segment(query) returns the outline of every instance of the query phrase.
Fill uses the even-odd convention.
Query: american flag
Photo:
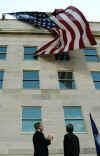
[[[10,14],[15,16],[16,18],[17,19],[31,24],[38,27],[42,27],[46,29],[47,29],[54,34],[54,38],[50,41],[44,45],[35,52],[35,54],[39,55],[42,54],[57,54],[65,52],[72,51],[83,48],[88,47],[86,46],[96,45],[96,42],[92,34],[88,23],[81,11],[76,8],[72,6],[70,6],[64,10],[62,9],[58,10],[56,9],[53,13],[39,12],[22,12],[10,13]]]

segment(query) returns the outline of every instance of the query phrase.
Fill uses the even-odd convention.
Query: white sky
[[[75,6],[76,7],[81,10],[81,11],[85,16],[88,21],[99,21],[100,23],[100,0],[0,0],[0,14],[3,13],[9,12],[26,11],[42,11],[46,12],[50,11],[50,12],[54,11],[55,8],[62,8],[64,9],[71,5]],[[0,16],[1,18],[1,14]]]

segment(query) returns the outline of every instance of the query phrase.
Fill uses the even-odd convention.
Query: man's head
[[[66,131],[72,133],[74,128],[73,129],[73,125],[72,124],[68,124],[66,127]]]
[[[43,131],[44,128],[43,127],[42,123],[38,122],[34,124],[34,128],[37,130]]]

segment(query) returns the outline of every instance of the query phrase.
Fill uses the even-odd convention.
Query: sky
[[[60,8],[64,9],[68,7],[69,6],[73,6],[78,8],[85,16],[88,21],[93,21],[97,22],[99,21],[100,23],[100,0],[0,0],[0,17],[1,19],[1,14],[4,13],[14,12],[21,11],[37,11],[52,12],[56,9]],[[7,18],[10,18],[8,15]]]

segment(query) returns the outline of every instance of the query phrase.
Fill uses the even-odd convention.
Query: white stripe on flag
[[[86,31],[86,25],[82,18],[81,17],[78,13],[70,9],[67,9],[68,14],[69,13],[78,20],[79,24],[80,23],[83,30],[83,36],[82,34],[83,41],[85,46],[90,46],[90,43],[87,36]]]
[[[75,34],[74,47],[75,48],[79,49],[77,48],[79,48],[79,43],[80,35],[79,30],[74,23],[70,20],[68,16],[67,17],[64,13],[60,15],[63,19],[64,21],[64,18],[66,22],[67,20],[67,24],[69,24],[73,30]],[[65,29],[66,29],[66,28],[65,27]]]

